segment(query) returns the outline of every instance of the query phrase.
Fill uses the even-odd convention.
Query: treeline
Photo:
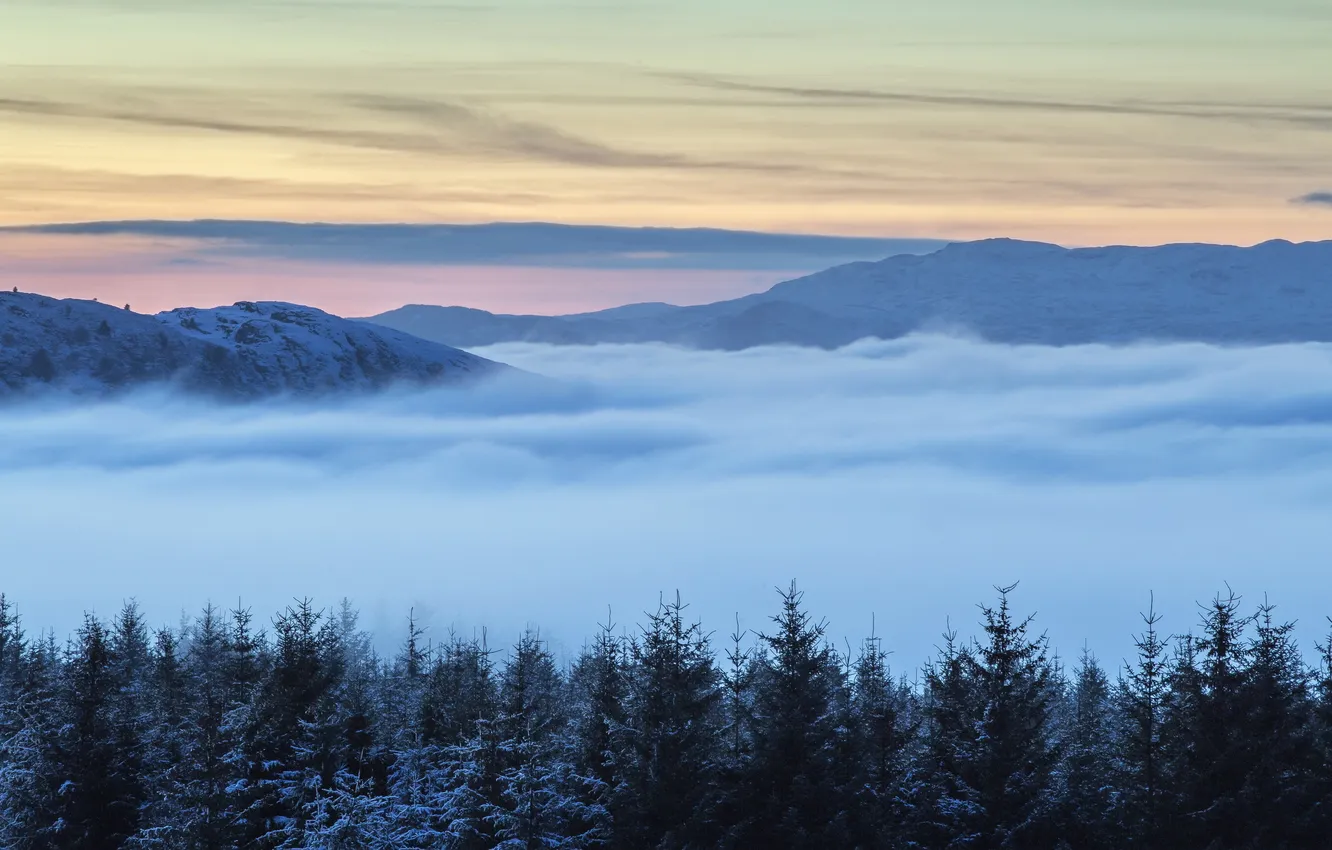
[[[631,631],[604,626],[565,669],[533,632],[498,650],[481,639],[446,635],[430,642],[413,622],[393,657],[378,657],[349,607],[326,613],[298,602],[260,629],[247,611],[204,610],[189,626],[152,632],[132,603],[109,623],[89,616],[68,643],[25,637],[10,605],[0,597],[0,846],[7,848],[607,848],[978,848],[1270,850],[1332,847],[1332,649],[1322,645],[1312,667],[1269,605],[1249,611],[1231,594],[1205,605],[1193,634],[1166,636],[1155,614],[1145,616],[1134,657],[1110,675],[1087,653],[1067,671],[1028,618],[1014,616],[1007,587],[981,613],[979,638],[965,642],[945,634],[936,658],[908,677],[894,677],[877,636],[846,652],[832,645],[792,584],[765,631],[714,641],[678,600],[665,602]]]

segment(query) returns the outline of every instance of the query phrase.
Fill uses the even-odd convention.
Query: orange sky
[[[958,238],[1013,236],[1076,244],[1306,240],[1332,237],[1332,204],[1294,202],[1332,188],[1332,78],[1326,72],[1332,10],[1324,0],[948,0],[911,5],[880,0],[671,0],[410,0],[11,0],[0,5],[0,224],[139,218],[223,218],[387,222],[549,221],[629,225],[699,226],[837,234]],[[310,277],[299,269],[275,266],[238,271],[264,281]],[[471,272],[397,271],[404,293],[424,277],[470,278]],[[488,283],[460,290],[477,299],[509,286],[499,272]],[[582,277],[579,284],[597,289],[622,285]],[[719,288],[758,285],[727,278]],[[195,269],[191,287],[211,278]]]

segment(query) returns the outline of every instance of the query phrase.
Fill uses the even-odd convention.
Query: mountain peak
[[[967,256],[979,256],[1033,257],[1066,253],[1068,249],[1051,243],[999,237],[965,242],[953,242],[938,251],[935,255]]]

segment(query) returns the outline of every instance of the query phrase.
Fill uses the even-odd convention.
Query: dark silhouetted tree
[[[1168,647],[1156,628],[1160,618],[1152,606],[1144,616],[1145,631],[1134,639],[1137,655],[1133,664],[1127,665],[1116,692],[1121,728],[1118,749],[1121,775],[1119,783],[1121,790],[1120,821],[1127,834],[1128,846],[1154,850],[1163,850],[1162,819],[1166,813],[1165,788],[1166,755],[1163,751],[1162,736],[1163,713],[1167,704],[1170,678]]]
[[[1045,637],[1030,635],[1031,616],[1021,620],[1013,618],[1007,598],[1016,585],[1000,588],[997,607],[982,606],[984,637],[977,645],[972,656],[972,675],[980,709],[970,785],[977,791],[976,801],[981,813],[980,848],[1051,846],[1051,775],[1060,755],[1050,733],[1056,690]]]
[[[613,814],[616,791],[621,782],[626,726],[626,702],[628,694],[628,661],[625,640],[614,635],[614,623],[609,619],[574,665],[570,676],[573,695],[573,731],[576,769],[585,780],[581,801],[590,817],[582,826],[584,830],[596,830],[606,837],[607,844],[614,845]]]
[[[1247,666],[1238,685],[1239,717],[1234,720],[1243,779],[1233,817],[1240,822],[1240,829],[1225,828],[1235,847],[1260,847],[1273,850],[1311,846],[1329,834],[1309,829],[1303,818],[1317,804],[1317,795],[1308,778],[1316,768],[1317,749],[1314,737],[1314,700],[1310,691],[1311,675],[1293,638],[1294,623],[1278,623],[1273,619],[1274,605],[1264,602],[1253,619],[1254,635],[1247,649]]]
[[[1120,795],[1117,787],[1116,724],[1110,684],[1105,673],[1089,650],[1084,649],[1075,674],[1064,734],[1062,773],[1064,808],[1061,818],[1060,838],[1068,847],[1089,850],[1121,848],[1127,840],[1119,816],[1121,808]]]
[[[814,620],[802,606],[803,595],[794,583],[781,593],[781,611],[773,617],[773,632],[759,635],[763,651],[754,683],[752,753],[743,783],[744,818],[734,832],[734,847],[815,848],[834,846],[845,840],[846,820],[840,804],[831,760],[837,732],[837,699],[845,684],[839,656],[825,641],[826,623]]]
[[[904,828],[910,812],[909,788],[911,783],[913,745],[919,730],[911,709],[909,692],[893,682],[880,638],[874,635],[864,641],[854,667],[851,722],[854,730],[858,764],[853,783],[848,783],[847,793],[854,798],[852,840],[857,847],[886,849],[906,846],[907,837]]]
[[[685,620],[686,607],[678,595],[673,601],[661,603],[630,647],[631,660],[620,751],[619,780],[612,807],[616,820],[616,837],[621,846],[671,848],[687,846],[702,839],[699,830],[705,823],[705,806],[716,763],[716,731],[720,721],[721,682],[709,638],[699,623]]]
[[[63,684],[58,710],[63,718],[51,765],[59,782],[54,803],[55,820],[43,826],[44,846],[82,850],[111,850],[122,847],[137,832],[140,798],[138,774],[124,761],[118,747],[123,742],[116,702],[122,685],[117,678],[117,663],[105,625],[88,615],[66,654]]]
[[[844,656],[833,649],[792,585],[769,632],[748,646],[737,623],[723,673],[707,635],[678,599],[660,605],[633,637],[617,636],[609,622],[566,670],[534,632],[521,636],[497,673],[483,637],[427,645],[413,617],[404,646],[389,660],[378,657],[348,603],[326,616],[304,600],[275,618],[272,638],[252,630],[248,611],[222,618],[209,606],[191,623],[150,633],[136,605],[127,604],[109,627],[90,615],[62,651],[51,636],[25,637],[7,598],[0,596],[0,847],[27,850],[162,848],[166,850],[493,850],[497,848],[853,848],[857,850],[1104,850],[1305,850],[1324,846],[1332,824],[1332,643],[1314,670],[1269,604],[1244,617],[1233,593],[1205,605],[1198,634],[1174,639],[1169,652],[1153,610],[1115,689],[1089,652],[1067,674],[1026,620],[1011,615],[1009,587],[982,611],[983,634],[963,644],[951,630],[919,682],[894,681],[877,634]]]

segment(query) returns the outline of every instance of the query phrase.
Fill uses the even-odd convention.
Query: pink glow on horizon
[[[505,313],[560,314],[590,311],[645,301],[692,304],[728,299],[756,292],[815,269],[781,271],[635,270],[500,266],[441,266],[327,263],[261,258],[223,257],[201,260],[190,258],[187,245],[171,241],[0,235],[0,286],[65,298],[95,299],[148,314],[181,306],[214,306],[244,300],[278,300],[310,305],[342,316],[368,316],[408,304],[458,305]]]

